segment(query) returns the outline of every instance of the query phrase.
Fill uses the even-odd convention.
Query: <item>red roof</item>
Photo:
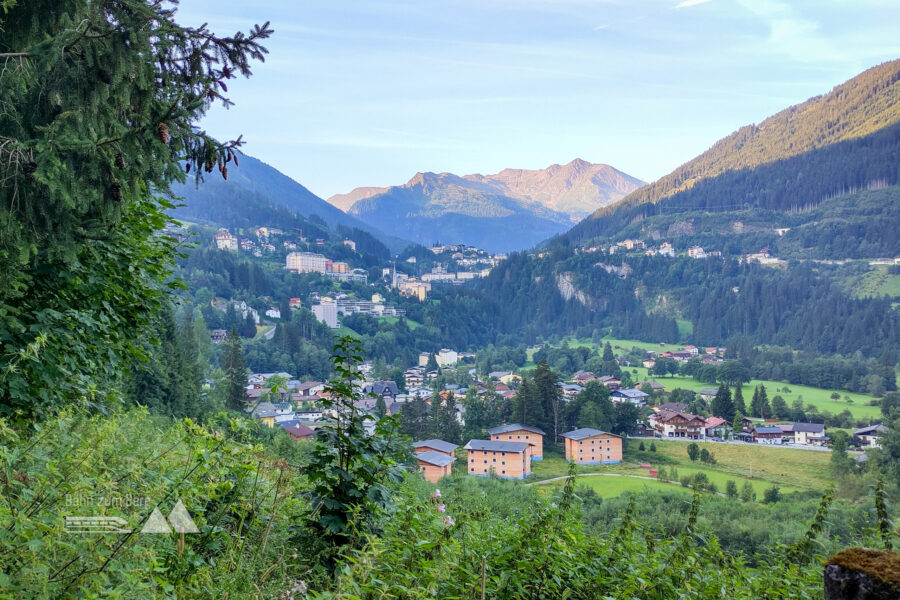
[[[718,427],[724,424],[726,424],[726,420],[718,417],[710,417],[706,419],[705,428],[713,428]]]

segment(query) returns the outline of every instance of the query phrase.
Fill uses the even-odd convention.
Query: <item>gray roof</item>
[[[445,466],[454,462],[455,458],[439,452],[433,451],[427,451],[416,454],[416,458],[420,461],[437,466]]]
[[[610,435],[616,437],[620,437],[620,436],[607,432],[591,428],[580,428],[560,435],[563,437],[575,440],[579,440],[600,435]]]
[[[624,396],[630,398],[640,398],[647,397],[648,394],[640,390],[632,388],[625,389],[614,390],[611,394],[613,396]]]
[[[882,424],[875,424],[877,425],[872,425],[858,429],[853,432],[853,435],[870,435],[879,433],[887,431],[887,427]]]
[[[428,440],[413,442],[412,446],[415,448],[424,447],[432,448],[444,452],[452,453],[459,446],[439,439],[430,439]]]
[[[505,451],[518,453],[523,452],[531,445],[526,442],[508,442],[484,440],[469,440],[471,441],[463,447],[467,450]]]
[[[520,424],[510,424],[508,425],[504,425],[493,428],[487,430],[489,434],[493,435],[498,434],[506,433],[514,431],[523,430],[543,435],[545,435],[545,432],[539,428]]]
[[[718,388],[701,388],[698,393],[701,395],[716,395],[718,391]]]
[[[819,433],[823,433],[825,428],[824,424],[808,423],[793,423],[790,431],[796,432]]]
[[[754,428],[755,433],[760,434],[771,434],[775,433],[780,434],[784,433],[780,427],[773,427],[759,426]]]

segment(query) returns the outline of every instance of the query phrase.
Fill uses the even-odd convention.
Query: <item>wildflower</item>
[[[437,511],[443,513],[445,512],[446,508],[444,504],[439,504],[437,507]]]
[[[444,520],[444,525],[447,526],[451,526],[455,525],[455,523],[451,516],[448,515]]]
[[[434,493],[432,494],[432,498],[435,499],[441,498],[441,493],[439,489],[435,489]]]

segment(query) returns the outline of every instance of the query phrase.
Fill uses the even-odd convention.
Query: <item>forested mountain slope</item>
[[[756,125],[746,126],[718,142],[709,150],[652,184],[634,192],[618,203],[599,210],[568,233],[566,239],[573,242],[593,237],[614,235],[626,226],[657,215],[682,215],[686,217],[692,212],[722,212],[756,209],[795,212],[811,209],[827,198],[862,189],[883,187],[900,183],[900,64],[900,59],[872,68],[823,95],[789,108]]]
[[[240,155],[238,164],[229,165],[227,181],[217,177],[209,177],[197,186],[192,177],[184,184],[173,185],[173,191],[184,199],[185,206],[176,208],[172,214],[177,217],[195,221],[213,223],[228,227],[258,226],[264,224],[283,227],[303,227],[295,216],[300,215],[308,221],[334,229],[340,226],[359,229],[371,233],[388,245],[399,249],[406,246],[408,242],[387,236],[376,228],[364,223],[329,204],[292,179],[266,164],[248,155]]]

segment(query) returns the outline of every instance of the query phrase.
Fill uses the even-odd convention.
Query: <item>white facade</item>
[[[318,320],[333,329],[335,329],[339,327],[337,316],[337,304],[333,302],[324,302],[312,306],[312,311]]]
[[[290,271],[298,273],[309,273],[311,272],[326,273],[326,257],[321,254],[305,252],[290,252],[286,258],[286,268]]]
[[[440,367],[451,366],[455,365],[458,361],[458,353],[455,351],[447,349],[441,349],[439,353],[436,356],[436,361]]]
[[[238,238],[226,230],[221,228],[214,237],[218,249],[223,250],[230,250],[234,251],[238,250]]]

